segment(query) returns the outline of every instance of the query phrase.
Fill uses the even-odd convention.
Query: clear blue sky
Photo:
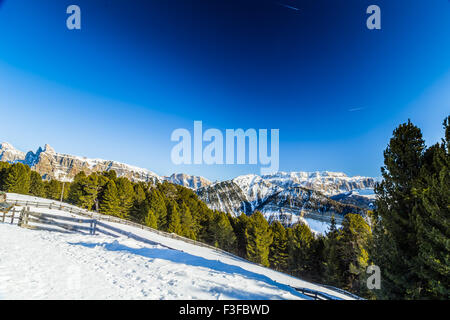
[[[202,120],[205,128],[280,128],[280,171],[310,171],[321,170],[342,171],[352,175],[379,176],[383,152],[395,127],[409,118],[422,129],[428,144],[436,143],[443,135],[441,122],[450,112],[450,2],[446,0],[328,0],[258,0],[119,0],[0,0],[0,138],[27,152],[47,143],[60,152],[119,161],[147,168],[163,175],[179,172],[201,175],[211,179],[223,179],[246,173],[259,173],[259,166],[208,166],[204,165],[176,166],[170,162],[170,134],[177,128],[192,129],[194,120]],[[71,4],[80,5],[82,12],[82,31],[69,31],[66,27],[66,7]],[[382,12],[382,31],[369,31],[366,27],[366,8],[372,4],[380,5]]]

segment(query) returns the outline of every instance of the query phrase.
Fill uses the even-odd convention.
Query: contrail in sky
[[[277,2],[277,4],[290,9],[297,11],[301,10],[300,9],[289,5]]]
[[[364,107],[356,107],[358,108],[353,108],[348,110],[349,112],[353,112],[358,111],[365,109]]]

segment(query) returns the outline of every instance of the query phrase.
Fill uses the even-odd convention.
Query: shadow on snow
[[[295,296],[305,299],[312,299],[304,295],[287,285],[280,284],[266,276],[246,270],[238,266],[230,265],[224,263],[217,260],[210,260],[183,252],[184,251],[156,248],[132,248],[115,241],[112,243],[90,243],[84,242],[70,243],[68,244],[92,248],[99,246],[109,251],[124,251],[147,258],[156,259],[163,259],[175,263],[207,268],[215,271],[232,275],[240,275],[250,279],[256,280],[264,283],[266,287],[274,287],[288,292]],[[225,288],[217,286],[209,289],[209,291],[229,296],[238,299],[247,299],[256,300],[275,299],[279,296],[261,295],[241,290],[231,289],[229,291]]]

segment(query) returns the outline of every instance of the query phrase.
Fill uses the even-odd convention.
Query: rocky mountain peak
[[[52,153],[56,153],[54,149],[48,144],[45,144],[43,151],[43,152]]]

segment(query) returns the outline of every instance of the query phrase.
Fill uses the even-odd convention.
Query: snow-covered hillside
[[[103,235],[66,234],[55,232],[30,230],[21,228],[16,225],[0,223],[0,298],[7,299],[310,299],[291,287],[301,287],[319,291],[336,298],[349,299],[347,295],[263,267],[213,249],[198,246],[134,227],[110,222],[108,224],[157,243],[152,245],[124,237],[115,238]],[[48,203],[49,200],[12,194],[8,194],[8,199],[23,199]],[[66,216],[72,214],[54,209],[32,209],[38,211]]]

